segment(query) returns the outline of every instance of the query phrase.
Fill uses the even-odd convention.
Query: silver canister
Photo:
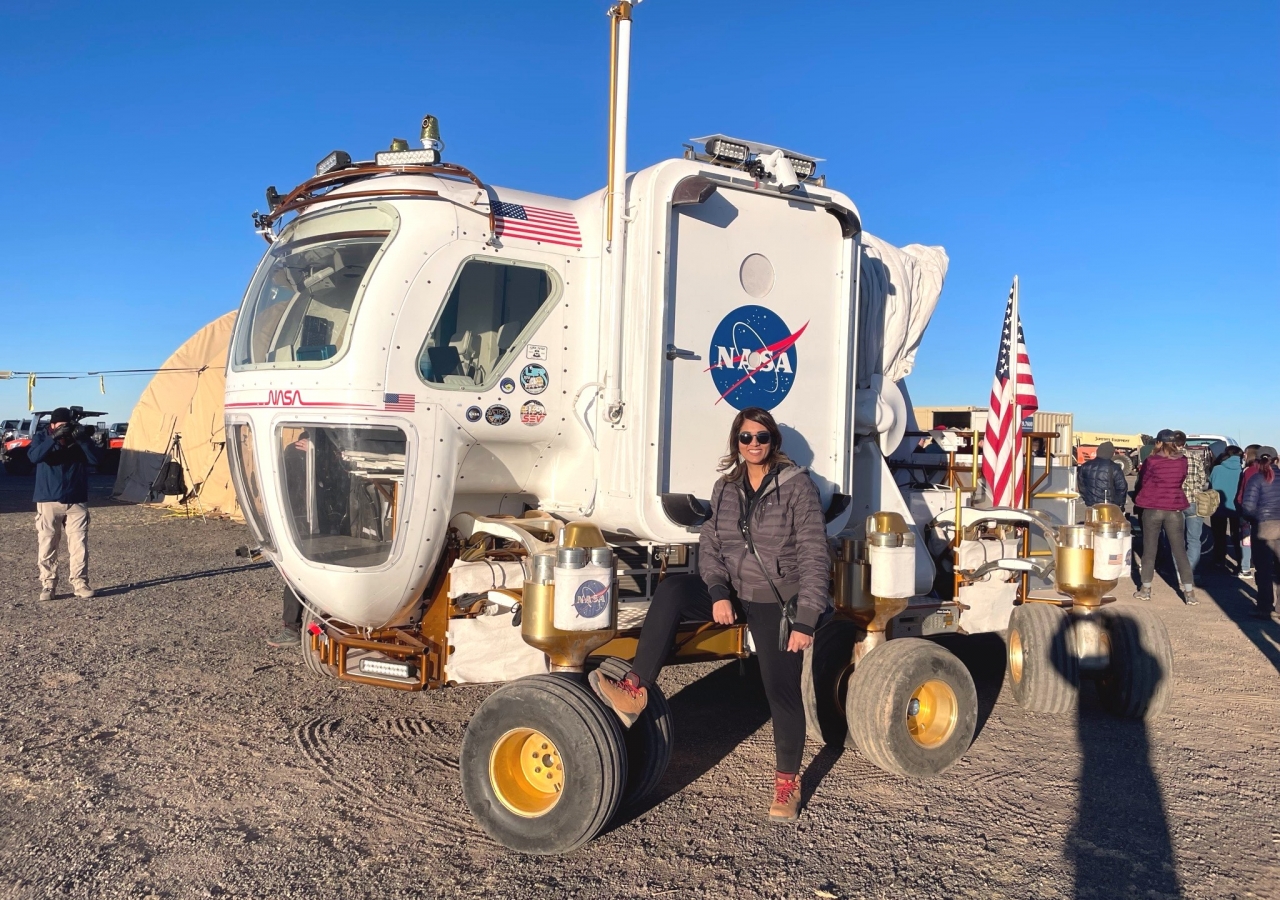
[[[563,547],[556,550],[556,563],[559,568],[576,569],[586,567],[588,560],[588,552],[586,548],[574,548]]]
[[[596,547],[590,548],[589,554],[591,564],[611,569],[614,568],[614,555],[611,548],[607,547]]]
[[[540,553],[533,556],[533,572],[532,581],[542,584],[549,584],[554,582],[554,573],[557,557],[555,553]]]

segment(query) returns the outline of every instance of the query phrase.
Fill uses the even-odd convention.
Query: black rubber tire
[[[630,809],[640,805],[662,780],[670,761],[673,741],[672,718],[668,702],[658,685],[648,689],[648,701],[645,709],[633,724],[623,732],[627,755],[627,780],[620,808]],[[604,658],[594,667],[613,680],[621,680],[630,670],[630,663],[616,658]]]
[[[616,715],[601,704],[589,687],[559,675],[532,675],[504,685],[491,694],[474,713],[464,734],[460,764],[462,790],[469,809],[486,833],[501,845],[519,852],[544,855],[566,853],[580,848],[596,836],[618,810],[627,780],[627,755],[621,725]],[[537,816],[520,816],[506,807],[493,790],[489,770],[492,751],[504,735],[516,728],[532,728],[546,735],[557,747],[564,767],[564,786],[556,804]]]
[[[846,746],[848,736],[845,709],[848,681],[852,671],[852,653],[859,629],[855,622],[845,619],[832,619],[816,631],[812,645],[804,651],[801,688],[806,718],[807,735],[810,740],[830,746]]]
[[[850,680],[846,708],[849,733],[862,755],[871,763],[891,774],[919,778],[935,776],[952,766],[969,749],[976,729],[978,706],[976,689],[970,673],[957,657],[933,642],[918,638],[899,638],[876,647],[861,659]],[[954,723],[937,746],[927,747],[916,741],[908,728],[908,709],[913,693],[929,681],[945,682],[956,700]]]
[[[1112,713],[1125,718],[1150,719],[1164,713],[1172,700],[1174,671],[1172,650],[1167,631],[1161,619],[1150,610],[1139,607],[1117,607],[1113,605],[1099,610],[1110,639],[1110,666],[1097,680],[1097,689],[1103,705]]]
[[[1080,680],[1074,635],[1066,611],[1055,605],[1029,601],[1014,608],[1008,627],[1006,679],[1015,700],[1023,708],[1031,712],[1061,714],[1073,710],[1077,706]],[[1020,677],[1014,677],[1019,668],[1015,662],[1015,655],[1021,656]]]
[[[1133,474],[1134,468],[1132,460],[1126,454],[1117,454],[1114,458],[1115,462],[1121,466],[1122,474],[1126,477]]]
[[[313,613],[304,607],[301,625],[301,651],[305,667],[315,674],[328,678],[336,678],[335,670],[321,661],[320,657],[311,648],[311,636],[309,628],[312,623],[318,621]]]

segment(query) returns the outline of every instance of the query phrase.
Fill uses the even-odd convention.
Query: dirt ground
[[[278,624],[280,590],[272,568],[233,556],[249,532],[233,523],[188,521],[106,501],[109,481],[95,480],[91,542],[95,600],[58,599],[39,603],[29,479],[0,479],[0,897],[750,897],[839,898],[1280,897],[1280,625],[1248,619],[1253,587],[1224,574],[1208,578],[1205,602],[1189,609],[1161,582],[1152,605],[1168,625],[1176,657],[1176,696],[1169,714],[1150,726],[1108,717],[1088,690],[1077,716],[1055,717],[1024,713],[1003,688],[1003,643],[991,634],[951,642],[974,673],[982,705],[979,735],[967,756],[941,779],[915,783],[884,774],[850,751],[808,749],[804,786],[807,808],[799,827],[771,827],[762,821],[772,767],[771,733],[758,676],[750,664],[705,664],[667,669],[661,682],[673,705],[676,740],[672,764],[649,809],[609,830],[581,852],[558,859],[522,857],[491,843],[463,805],[456,761],[465,724],[487,687],[407,694],[316,679],[305,671],[298,651],[269,651],[262,641]]]

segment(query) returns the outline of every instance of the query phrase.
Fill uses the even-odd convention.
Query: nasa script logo
[[[596,580],[586,580],[580,584],[574,595],[573,606],[580,616],[586,619],[594,618],[603,613],[609,602],[609,588]]]
[[[796,343],[807,327],[807,322],[793,333],[776,313],[762,306],[748,305],[733,310],[722,319],[712,337],[709,353],[711,364],[708,368],[720,398],[739,410],[753,406],[769,410],[781,403],[793,386],[797,365]]]

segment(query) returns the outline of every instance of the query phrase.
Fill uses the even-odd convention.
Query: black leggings
[[[778,638],[781,610],[777,603],[734,603],[740,619],[745,608],[747,625],[752,636],[773,721],[777,771],[796,774],[800,768],[806,733],[806,724],[801,689],[803,653],[778,650]],[[698,575],[669,576],[658,586],[643,626],[632,670],[645,686],[652,686],[673,646],[678,627],[682,622],[703,623],[712,621],[712,601],[705,583]]]

